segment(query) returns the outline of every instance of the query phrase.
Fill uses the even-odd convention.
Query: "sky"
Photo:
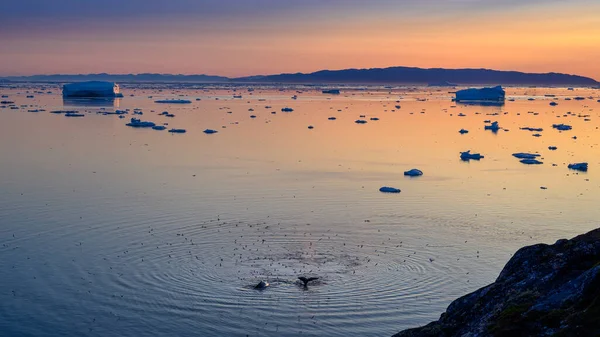
[[[65,73],[162,73],[237,76],[315,71],[325,69],[368,68],[399,66],[458,68],[484,68],[533,72],[559,72],[588,76],[600,81],[600,0],[283,0],[2,0],[0,4],[0,76]]]

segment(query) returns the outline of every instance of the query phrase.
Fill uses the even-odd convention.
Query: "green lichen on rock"
[[[600,228],[570,240],[560,240],[552,245],[539,244],[520,249],[506,265],[495,282],[472,293],[455,300],[441,316],[439,320],[420,328],[405,330],[395,335],[395,337],[472,337],[565,336],[600,336]]]

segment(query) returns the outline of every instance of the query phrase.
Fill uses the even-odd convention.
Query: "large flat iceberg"
[[[120,97],[124,96],[120,92],[119,85],[113,82],[97,81],[88,81],[84,82],[76,82],[63,85],[63,97],[78,98],[111,98]]]
[[[500,85],[495,87],[475,88],[471,88],[457,91],[455,100],[456,102],[471,101],[499,102],[503,102],[505,99],[505,93],[504,89]]]

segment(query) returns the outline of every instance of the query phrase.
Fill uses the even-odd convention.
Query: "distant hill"
[[[89,81],[94,80],[98,81],[125,82],[181,82],[208,83],[225,82],[230,80],[226,77],[219,76],[201,75],[163,74],[148,73],[138,74],[112,74],[101,73],[97,74],[63,74],[43,75],[21,76],[3,77],[6,79],[16,81],[49,82],[66,82]]]
[[[455,83],[461,85],[471,85],[478,84],[487,85],[491,84],[514,85],[559,85],[592,86],[598,85],[597,81],[587,77],[556,73],[527,73],[512,71],[501,71],[485,69],[449,69],[435,68],[429,69],[405,67],[391,67],[387,68],[333,70],[324,70],[308,74],[302,73],[244,77],[233,79],[233,81],[247,82],[296,83],[379,84],[409,84],[424,85],[432,83]]]
[[[119,83],[136,82],[160,83],[164,82],[193,83],[273,83],[296,84],[393,84],[416,85],[448,85],[452,84],[463,85],[518,85],[593,86],[600,86],[598,82],[591,78],[575,75],[556,73],[527,73],[512,71],[503,71],[484,69],[449,69],[435,68],[429,69],[406,67],[392,67],[386,68],[331,70],[324,70],[312,73],[300,73],[253,76],[236,78],[229,78],[221,76],[201,75],[163,74],[146,73],[142,74],[77,74],[69,75],[65,74],[4,77],[0,79],[15,81],[48,82],[70,82],[96,80],[119,82]]]

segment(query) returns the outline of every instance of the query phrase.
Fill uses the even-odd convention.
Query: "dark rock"
[[[520,249],[506,265],[495,282],[474,292],[452,302],[440,319],[425,326],[400,332],[394,337],[457,336],[507,336],[511,337],[524,336],[600,336],[600,233],[600,228],[570,240],[559,240],[553,245],[539,244]]]

